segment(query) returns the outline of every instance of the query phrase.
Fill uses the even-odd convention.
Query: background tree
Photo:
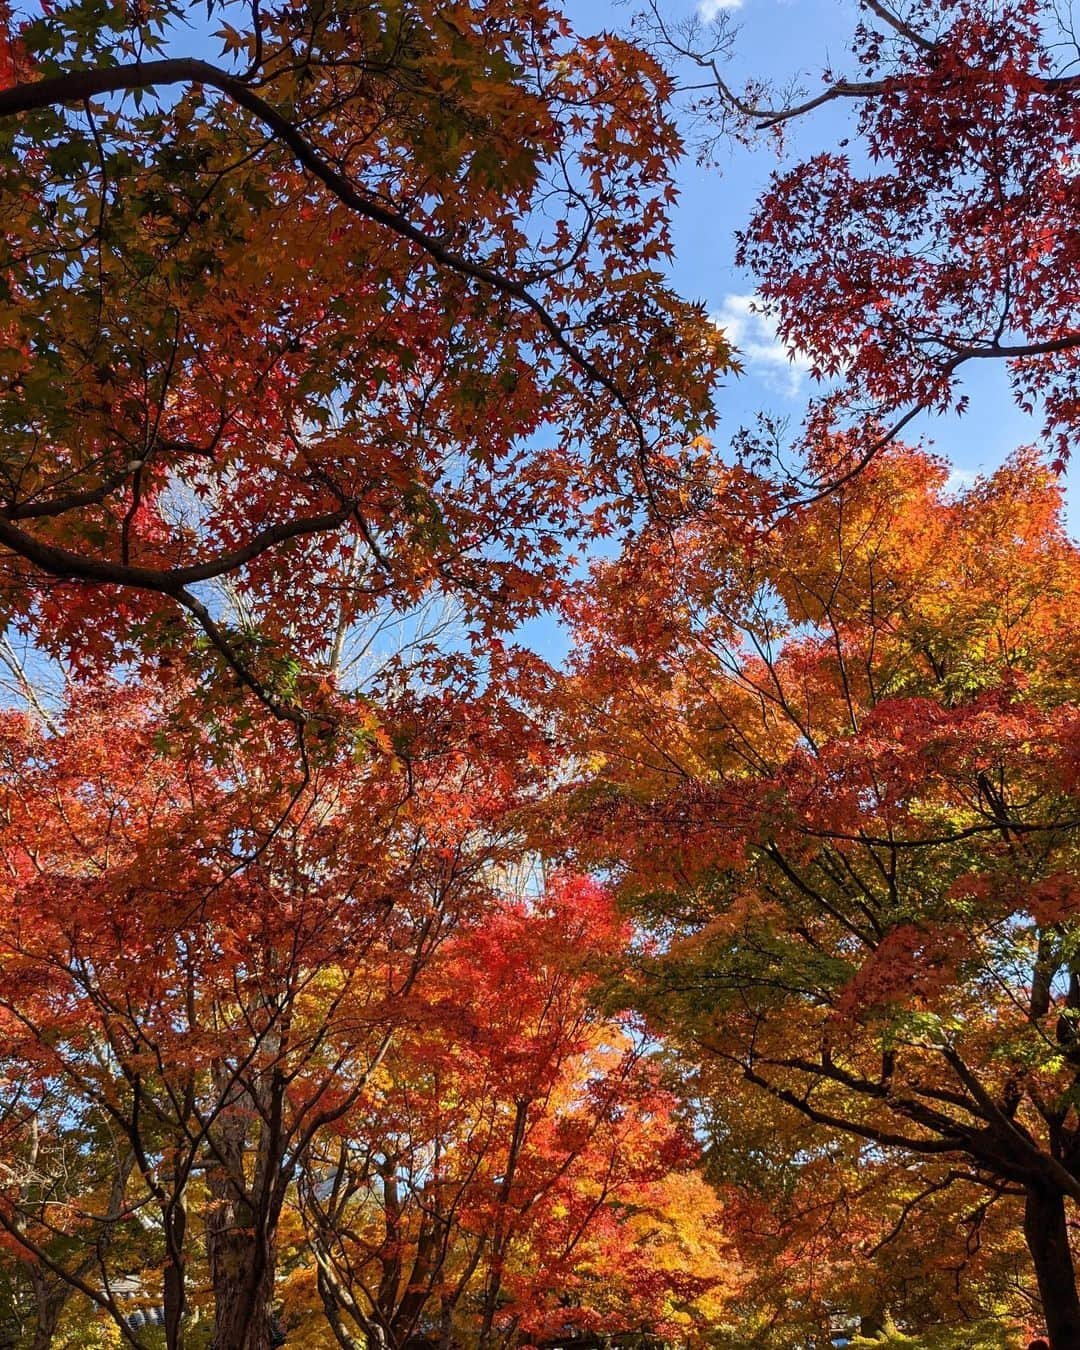
[[[135,1160],[125,1138],[118,1135],[105,1114],[92,1108],[80,1111],[70,1098],[48,1081],[28,1076],[5,1092],[5,1116],[0,1149],[0,1178],[9,1207],[3,1245],[7,1256],[22,1267],[11,1283],[26,1286],[25,1291],[10,1288],[1,1307],[20,1327],[11,1344],[24,1344],[31,1350],[49,1350],[64,1314],[72,1302],[85,1304],[78,1287],[84,1281],[108,1280],[111,1252],[118,1242],[124,1245],[124,1258],[138,1265],[147,1259],[147,1248],[136,1217],[126,1203],[128,1184]],[[41,1250],[45,1259],[35,1259],[33,1249]]]
[[[615,956],[626,936],[607,895],[596,886],[563,877],[532,898],[512,900],[447,942],[414,1029],[384,1058],[379,1075],[336,1135],[327,1135],[305,1157],[299,1195],[319,1268],[319,1290],[341,1346],[384,1345],[395,1350],[421,1337],[444,1346],[504,1346],[586,1335],[648,1334],[686,1341],[710,1333],[709,1316],[721,1316],[738,1276],[724,1237],[719,1202],[689,1170],[696,1152],[675,1113],[675,1100],[657,1081],[656,1065],[623,1026],[598,1016],[590,1001],[601,959]]]
[[[643,1005],[701,1066],[701,1090],[733,1112],[722,1146],[741,1152],[742,1106],[772,1100],[793,1124],[784,1149],[854,1208],[862,1192],[885,1221],[854,1226],[884,1256],[920,1206],[949,1194],[957,1215],[986,1216],[1003,1205],[1028,1242],[1053,1350],[1080,1345],[1080,1312],[1068,1235],[1069,1212],[1080,1198],[1075,1037],[1080,981],[1073,934],[1078,813],[1075,770],[1077,553],[1061,527],[1059,489],[1031,452],[957,498],[944,492],[945,467],[922,453],[895,448],[850,484],[751,538],[732,529],[725,504],[758,488],[738,472],[719,471],[715,512],[671,538],[656,533],[615,563],[598,565],[576,608],[581,651],[569,700],[581,751],[592,758],[576,802],[580,854],[617,871],[621,893],[659,945],[645,947],[622,995]]]
[[[739,42],[726,17],[711,31],[697,20],[681,26],[655,4],[646,25],[693,93],[708,158],[715,138],[769,133],[781,144],[785,128],[830,103],[852,108],[851,137],[776,170],[739,239],[738,262],[751,270],[759,296],[790,349],[804,355],[827,385],[809,409],[807,444],[818,441],[821,424],[859,432],[836,445],[847,457],[826,472],[849,471],[899,433],[920,411],[965,407],[962,372],[972,362],[1002,362],[1020,407],[1041,410],[1056,463],[1065,462],[1075,442],[1080,303],[1076,219],[1076,125],[1080,92],[1075,23],[1069,6],[1042,0],[861,0],[848,55],[818,75],[797,74],[785,91],[758,77],[739,89],[725,66]]]
[[[192,1243],[206,1243],[218,1350],[269,1345],[278,1222],[299,1159],[318,1132],[350,1110],[403,1024],[425,966],[464,914],[475,918],[490,900],[489,871],[507,845],[501,818],[534,775],[526,756],[535,752],[520,714],[502,725],[492,702],[470,715],[435,698],[401,710],[396,731],[413,756],[408,773],[385,754],[359,761],[344,745],[330,741],[300,800],[282,778],[279,761],[289,735],[277,722],[261,746],[251,731],[226,755],[220,741],[171,745],[168,711],[153,707],[161,691],[107,688],[73,698],[63,733],[50,737],[14,715],[6,724],[6,883],[0,942],[8,1082],[17,1096],[28,1079],[109,1120],[136,1160],[124,1211],[154,1216],[163,1255],[162,1291],[169,1347],[183,1341]],[[21,1220],[24,1203],[17,1193],[0,1210],[0,1223],[34,1258],[93,1298],[138,1345],[103,1268],[82,1277],[76,1225],[74,1263],[54,1260]],[[109,1222],[100,1212],[90,1230],[100,1267],[98,1231]],[[204,1193],[195,1233],[191,1206],[195,1185]],[[524,764],[495,755],[512,741]],[[283,797],[295,808],[285,823]]]

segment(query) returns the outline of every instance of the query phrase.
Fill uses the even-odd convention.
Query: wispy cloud
[[[698,9],[699,16],[706,22],[714,21],[723,12],[740,8],[744,0],[701,0]]]
[[[746,365],[767,380],[780,384],[785,392],[792,395],[798,391],[803,377],[811,366],[805,354],[791,350],[778,338],[774,322],[758,310],[756,296],[731,294],[725,297],[719,310],[711,315],[712,322],[723,330],[729,342],[737,348]]]

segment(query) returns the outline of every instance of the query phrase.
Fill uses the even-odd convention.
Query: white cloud
[[[802,378],[810,370],[810,361],[803,353],[788,348],[777,335],[775,323],[758,309],[760,301],[753,295],[728,294],[724,299],[720,309],[710,316],[713,323],[722,330],[730,343],[735,347],[746,366],[773,383],[780,382],[785,392],[793,395],[798,391]]]
[[[740,8],[744,0],[702,0],[697,9],[701,19],[707,22],[711,22],[720,16],[723,12]]]
[[[970,469],[963,469],[952,467],[944,486],[946,493],[955,495],[961,494],[978,482],[981,475],[978,470]]]

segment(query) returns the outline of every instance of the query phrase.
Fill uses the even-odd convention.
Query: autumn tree
[[[127,1185],[135,1157],[103,1113],[80,1109],[68,1096],[34,1075],[26,1075],[20,1083],[5,1082],[3,1123],[0,1127],[0,1181],[10,1205],[9,1218],[13,1231],[4,1231],[0,1244],[9,1281],[0,1301],[6,1323],[15,1322],[19,1329],[11,1344],[24,1344],[31,1350],[49,1350],[68,1305],[83,1302],[77,1286],[82,1279],[97,1279],[108,1269],[110,1250],[118,1241],[126,1243],[126,1254],[141,1253],[140,1229],[126,1203]],[[65,1278],[55,1267],[69,1261],[74,1279]],[[47,1254],[47,1261],[36,1260],[30,1253],[35,1246]]]
[[[709,1316],[721,1316],[737,1279],[717,1198],[691,1169],[697,1152],[644,1044],[627,1027],[598,1016],[590,1001],[601,967],[619,951],[627,935],[604,889],[568,876],[528,898],[511,897],[446,943],[413,1027],[384,1058],[378,1074],[348,1117],[302,1159],[299,1196],[318,1266],[318,1289],[330,1323],[343,1350],[375,1345],[397,1350],[418,1338],[482,1350],[571,1336],[641,1332],[686,1343],[706,1333]]]
[[[183,1344],[193,1243],[206,1244],[217,1350],[264,1350],[269,1343],[278,1221],[299,1160],[321,1129],[342,1118],[360,1096],[400,1029],[427,963],[464,914],[475,919],[490,900],[490,875],[508,845],[503,817],[536,776],[526,757],[537,752],[522,716],[487,699],[482,708],[423,694],[399,708],[393,729],[408,768],[385,753],[328,740],[299,797],[281,766],[290,759],[290,728],[272,721],[239,737],[180,736],[161,689],[107,687],[74,694],[58,734],[13,713],[4,726],[5,876],[0,938],[7,1105],[14,1120],[30,1084],[106,1121],[129,1163],[122,1207],[88,1203],[77,1211],[54,1205],[30,1223],[17,1171],[6,1165],[0,1219],[11,1241],[104,1309],[132,1344],[140,1344],[115,1289],[125,1249],[110,1250],[102,1238],[135,1214],[154,1221],[168,1346]],[[68,1254],[57,1257],[45,1237],[68,1238]]]
[[[658,64],[627,41],[575,35],[557,8],[541,3],[430,5],[211,5],[206,15],[169,3],[50,5],[30,19],[0,11],[0,449],[0,542],[5,552],[3,616],[85,667],[152,652],[168,668],[195,655],[207,677],[220,668],[288,720],[317,695],[289,678],[289,661],[324,667],[334,641],[327,611],[357,620],[385,603],[406,610],[433,590],[458,597],[479,632],[510,628],[554,588],[570,542],[676,498],[680,449],[710,417],[710,382],[726,353],[700,308],[677,299],[661,279],[678,136],[664,108],[670,85]],[[241,621],[216,598],[222,584],[241,602]]]
[[[1015,1210],[974,1189],[967,1195],[945,1177],[932,1180],[906,1156],[875,1152],[861,1138],[819,1128],[764,1093],[717,1091],[718,1080],[691,1048],[682,1058],[683,1081],[700,1103],[708,1173],[725,1196],[725,1219],[746,1276],[728,1316],[734,1332],[718,1339],[724,1348],[752,1344],[764,1350],[828,1347],[843,1333],[858,1343],[900,1344],[912,1350],[1013,1350],[1023,1327],[1041,1326],[1030,1275],[1030,1260]]]
[[[717,1199],[692,1170],[697,1152],[645,1042],[629,1027],[599,1017],[588,997],[626,932],[602,888],[566,877],[523,897],[507,887],[522,845],[515,816],[538,784],[544,753],[520,711],[417,694],[383,729],[408,756],[407,766],[362,744],[359,757],[331,738],[298,799],[275,761],[290,746],[290,729],[272,721],[238,741],[178,732],[161,689],[109,686],[73,695],[55,731],[16,713],[5,722],[5,886],[1,928],[4,1132],[0,1136],[0,1227],[40,1293],[40,1344],[47,1346],[69,1301],[103,1314],[133,1347],[156,1344],[132,1310],[161,1307],[166,1345],[182,1348],[205,1313],[216,1350],[264,1350],[272,1341],[283,1221],[287,1242],[284,1320],[294,1322],[298,1295],[343,1347],[403,1344],[423,1333],[492,1349],[565,1332],[642,1331],[692,1341],[738,1282]]]
[[[1077,811],[1077,554],[1062,528],[1060,489],[1037,456],[1027,451],[960,496],[945,490],[946,467],[921,452],[894,448],[833,494],[783,515],[775,528],[752,531],[729,514],[733,499],[767,500],[771,487],[719,467],[713,509],[673,537],[656,531],[616,562],[597,565],[575,608],[581,650],[568,690],[568,722],[587,761],[580,787],[561,798],[576,824],[578,854],[613,870],[625,901],[651,933],[620,995],[646,1008],[699,1066],[699,1088],[729,1123],[721,1144],[746,1166],[761,1109],[789,1122],[787,1157],[811,1175],[818,1199],[877,1205],[876,1221],[850,1220],[847,1246],[886,1259],[921,1211],[949,1196],[956,1218],[1005,1226],[1026,1239],[1053,1350],[1080,1346],[1080,1311],[1068,1227],[1080,1194],[1077,1028],[1080,974],[1075,942]],[[866,1194],[875,1175],[889,1186]]]
[[[757,72],[741,86],[727,59],[738,57],[738,36],[726,17],[711,31],[697,20],[682,25],[657,3],[646,27],[690,89],[707,158],[718,137],[782,141],[793,121],[810,123],[826,104],[851,115],[837,133],[838,117],[828,122],[831,145],[776,170],[739,237],[738,261],[748,269],[783,341],[804,356],[825,383],[807,418],[811,442],[825,426],[845,425],[859,434],[842,443],[847,458],[821,471],[826,478],[859,465],[923,410],[963,409],[965,368],[990,361],[1003,364],[1020,407],[1041,410],[1056,461],[1066,460],[1075,441],[1077,417],[1076,351],[1080,341],[1080,259],[1076,247],[1076,129],[1080,103],[1076,34],[1066,7],[1043,0],[861,0],[849,52],[822,72]]]

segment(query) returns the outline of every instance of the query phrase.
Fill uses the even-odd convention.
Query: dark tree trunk
[[[52,1346],[59,1320],[66,1298],[52,1298],[39,1306],[30,1350],[48,1350]]]
[[[274,1075],[270,1084],[260,1081],[258,1111],[248,1089],[238,1095],[229,1112],[223,1112],[214,1144],[218,1164],[206,1172],[211,1204],[207,1222],[207,1246],[216,1320],[211,1350],[273,1350],[275,1338],[272,1310],[275,1280],[277,1222],[284,1193],[274,1186],[281,1160],[277,1130],[260,1122],[279,1121],[284,1084]],[[226,1102],[237,1089],[236,1080],[225,1066],[217,1067],[219,1100]]]
[[[184,1271],[182,1267],[174,1263],[166,1267],[163,1279],[163,1300],[165,1336],[167,1350],[184,1350],[184,1317],[186,1310],[186,1297]]]
[[[886,1310],[879,1310],[860,1316],[859,1337],[885,1339],[888,1335],[896,1333],[896,1327],[890,1312]]]
[[[256,1235],[248,1228],[236,1225],[221,1225],[210,1237],[210,1259],[215,1309],[215,1325],[213,1350],[270,1350],[273,1345],[272,1326],[272,1303],[274,1291],[273,1261],[267,1261],[259,1249]]]
[[[184,1261],[187,1220],[186,1197],[182,1187],[165,1212],[168,1257],[163,1276],[163,1297],[165,1337],[167,1350],[184,1350],[184,1321],[187,1305]],[[177,1159],[173,1164],[178,1172],[182,1163]]]
[[[1051,1187],[1036,1186],[1028,1188],[1025,1201],[1024,1232],[1035,1269],[1051,1350],[1080,1350],[1080,1307],[1074,1265],[1069,1243],[1064,1195]]]
[[[73,1286],[56,1280],[39,1265],[29,1267],[30,1279],[34,1294],[35,1312],[33,1331],[28,1350],[49,1350],[53,1343],[61,1316],[73,1292]]]

